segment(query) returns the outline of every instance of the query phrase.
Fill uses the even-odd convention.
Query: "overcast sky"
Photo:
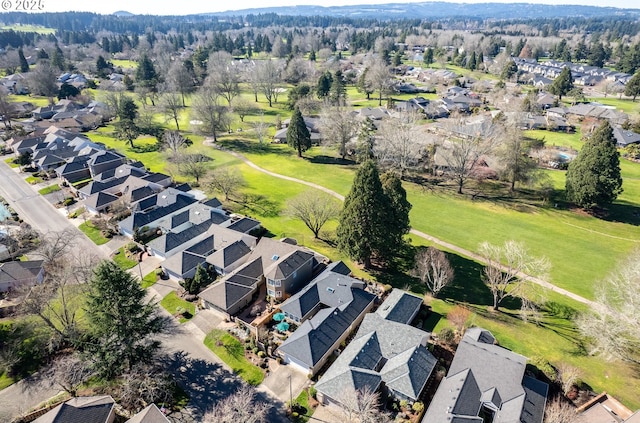
[[[374,4],[395,2],[396,3],[412,3],[410,0],[278,0],[237,0],[230,2],[222,0],[217,0],[210,2],[205,1],[157,0],[100,0],[96,1],[86,0],[44,0],[44,11],[52,12],[71,11],[89,11],[104,14],[108,14],[122,10],[137,14],[178,15],[235,10],[260,7],[287,6],[300,4],[329,6],[334,5]],[[514,3],[565,4],[604,6],[624,8],[637,8],[640,6],[631,6],[634,1],[628,0],[526,0],[521,1],[489,0],[465,0],[457,3],[482,3],[491,2]]]

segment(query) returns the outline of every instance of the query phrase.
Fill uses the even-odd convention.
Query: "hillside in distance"
[[[433,19],[462,17],[473,18],[517,19],[573,17],[593,17],[617,15],[626,17],[635,16],[640,16],[640,9],[570,5],[551,5],[520,3],[488,3],[474,4],[439,2],[421,2],[417,3],[394,3],[371,5],[333,6],[328,7],[309,5],[272,7],[233,10],[211,14],[217,16],[224,16],[273,13],[281,15],[308,16],[323,16],[380,19],[381,15],[393,19],[418,19],[429,18]]]

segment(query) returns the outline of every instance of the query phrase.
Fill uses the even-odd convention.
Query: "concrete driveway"
[[[291,396],[295,399],[309,382],[307,374],[291,365],[278,365],[264,380],[258,389],[262,388],[266,388],[267,392],[270,392],[274,395],[281,401],[285,403],[289,401]]]

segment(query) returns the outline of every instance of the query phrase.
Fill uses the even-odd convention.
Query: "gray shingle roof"
[[[524,376],[526,358],[494,344],[496,340],[490,332],[479,328],[469,328],[459,345],[446,378],[442,381],[422,422],[441,422],[449,421],[453,418],[476,420],[483,405],[495,409],[494,421],[520,423],[541,423],[544,413],[547,385],[540,381],[530,380]]]
[[[398,289],[393,289],[383,304],[378,309],[376,313],[380,314],[384,319],[406,324],[410,324],[422,305],[423,300],[421,298]]]
[[[295,358],[312,369],[353,323],[374,301],[375,295],[360,289],[353,289],[352,300],[340,307],[328,308],[320,310],[310,319],[305,321],[279,348],[281,352]]]
[[[161,411],[157,407],[155,404],[151,404],[145,408],[135,415],[130,419],[125,422],[127,423],[169,423],[169,421]]]
[[[241,219],[228,226],[230,230],[231,229],[239,232],[246,233],[250,231],[260,225],[260,222],[254,219],[249,218],[245,217]]]
[[[58,406],[35,420],[34,423],[107,423],[110,415],[115,404],[114,400],[109,396],[100,396],[98,397],[80,397],[74,398]]]
[[[239,260],[248,255],[251,251],[250,247],[242,240],[239,240],[215,252],[207,257],[207,262],[222,269],[223,269],[235,263]]]
[[[357,372],[364,370],[379,376],[386,386],[394,392],[410,399],[416,400],[420,395],[435,366],[437,361],[425,347],[429,334],[416,328],[400,323],[384,319],[380,314],[373,313],[366,315],[355,337],[315,386],[318,391],[337,401],[344,395],[343,381],[346,374]],[[352,389],[361,389],[365,386],[353,386]]]

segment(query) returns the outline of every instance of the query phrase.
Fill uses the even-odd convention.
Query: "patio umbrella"
[[[273,318],[276,322],[280,322],[284,320],[285,316],[284,313],[280,312],[279,313],[275,313],[273,316]]]
[[[278,331],[283,332],[287,331],[289,328],[289,324],[286,322],[281,322],[276,326],[278,330]]]

